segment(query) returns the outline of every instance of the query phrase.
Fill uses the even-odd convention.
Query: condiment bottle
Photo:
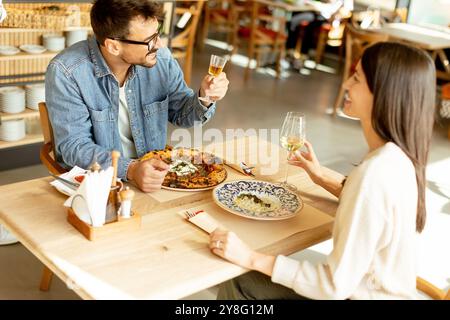
[[[130,218],[131,216],[131,204],[135,194],[133,190],[132,190],[127,186],[126,188],[119,193],[121,201],[121,214],[122,218]]]

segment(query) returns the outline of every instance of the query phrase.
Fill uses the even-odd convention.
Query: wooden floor
[[[214,128],[221,130],[241,128],[245,130],[250,128],[263,129],[280,128],[285,113],[289,111],[303,111],[307,117],[307,137],[313,144],[322,164],[346,174],[360,161],[367,151],[366,145],[358,122],[340,117],[333,118],[325,112],[332,106],[340,84],[340,76],[317,70],[306,70],[302,74],[292,71],[280,80],[276,80],[269,74],[270,70],[253,71],[249,83],[243,83],[243,68],[230,62],[226,71],[230,81],[230,88],[226,99],[218,104],[216,115],[203,129]],[[437,125],[434,135],[428,170],[428,183],[427,204],[429,212],[426,230],[421,237],[419,274],[439,287],[446,288],[450,287],[450,258],[448,254],[450,250],[450,176],[450,143],[447,139],[446,127]],[[20,244],[7,246],[0,246],[0,299],[78,299],[77,295],[58,279],[54,279],[52,289],[45,294],[37,290],[43,265]],[[39,165],[20,169],[0,172],[0,185],[48,175],[47,170]],[[204,53],[195,53],[192,87],[196,90],[207,70],[210,53],[223,53],[218,49],[207,46]],[[315,261],[321,260],[331,249],[331,243],[328,241],[294,255],[299,258],[305,258]],[[191,299],[214,299],[218,288],[212,288],[186,298]],[[326,67],[337,65],[334,61],[325,60]]]

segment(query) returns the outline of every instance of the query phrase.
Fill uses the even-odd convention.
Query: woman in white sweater
[[[232,232],[217,230],[211,234],[210,247],[213,253],[248,269],[256,270],[223,284],[219,293],[218,299],[410,299],[416,297],[415,238],[417,232],[421,232],[425,223],[425,171],[432,131],[435,102],[436,79],[434,63],[424,51],[402,44],[385,42],[376,44],[366,50],[353,76],[344,83],[346,93],[344,113],[360,120],[369,151],[360,165],[355,168],[345,180],[338,181],[324,174],[310,143],[306,143],[307,152],[297,152],[291,155],[290,163],[304,169],[314,182],[339,197],[333,232],[333,250],[324,264],[315,265],[307,261],[297,261],[281,255],[276,257],[253,251]]]

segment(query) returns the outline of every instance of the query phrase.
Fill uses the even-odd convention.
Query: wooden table
[[[423,49],[430,52],[434,60],[435,60],[439,57],[445,70],[445,72],[438,70],[437,74],[440,79],[450,80],[450,65],[449,60],[445,53],[444,49],[450,48],[450,34],[421,26],[404,23],[389,23],[378,29],[369,29],[370,31],[382,33],[389,35],[390,39],[393,40],[405,42]]]
[[[192,193],[172,192],[163,190],[151,195],[138,192],[132,208],[143,215],[140,231],[116,235],[91,242],[87,240],[66,221],[66,209],[62,205],[66,198],[49,185],[50,177],[0,187],[0,220],[20,241],[24,246],[80,296],[85,299],[178,299],[218,284],[248,271],[225,261],[214,255],[208,249],[208,235],[183,219],[177,214],[178,210],[197,207],[210,207],[212,211],[221,209],[213,203],[210,191]],[[314,184],[301,169],[291,168],[290,182],[294,182],[301,190],[300,194],[304,202],[322,211],[317,211],[323,222],[286,238],[258,249],[271,254],[290,254],[330,238],[333,218],[337,205],[336,198]],[[216,219],[223,215],[237,220],[234,230],[247,241],[253,230],[268,232],[274,228],[274,222],[254,221],[218,211]],[[228,170],[230,180],[247,178],[233,170]],[[263,177],[270,181],[276,181],[285,174],[282,170],[275,175]],[[273,144],[279,154],[283,170],[286,153]],[[249,145],[249,139],[234,139],[237,146]],[[301,221],[302,210],[297,218]],[[227,142],[222,147],[231,144]]]

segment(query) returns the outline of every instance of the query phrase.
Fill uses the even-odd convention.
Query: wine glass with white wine
[[[288,151],[288,154],[296,151],[303,147],[306,137],[305,118],[304,114],[297,112],[288,112],[285,118],[282,128],[280,138],[280,143],[282,147]],[[282,185],[292,191],[297,191],[297,189],[294,185],[287,182],[288,177],[289,165],[287,165],[285,179]]]
[[[221,57],[216,55],[211,55],[209,68],[207,73],[213,77],[216,77],[220,75],[224,68],[227,61],[226,58]],[[208,96],[204,97],[199,97],[199,99],[208,103],[212,103],[215,102],[209,98],[211,97]]]

